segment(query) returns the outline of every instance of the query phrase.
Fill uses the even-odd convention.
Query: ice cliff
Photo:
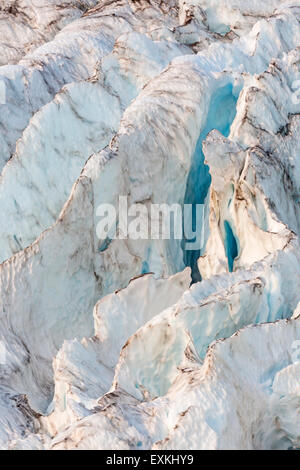
[[[290,449],[300,448],[300,15],[300,0],[64,0],[1,0],[0,15],[0,448],[5,449]],[[202,244],[196,252],[187,251],[185,239],[99,240],[97,229],[99,204],[117,204],[119,196],[126,196],[130,204],[202,204],[204,217],[197,229],[202,235]]]

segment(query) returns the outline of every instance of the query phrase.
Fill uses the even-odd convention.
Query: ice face
[[[3,1],[0,12],[0,64],[0,448],[9,449],[283,449],[299,448],[300,268],[299,155],[300,7],[297,1],[194,0],[97,2],[93,0],[61,2],[45,0],[39,3]],[[165,239],[98,239],[99,205],[113,204],[120,227],[119,196],[146,209],[154,204],[201,205],[201,219],[190,213],[190,224],[202,243],[195,251],[188,250],[189,237]]]
[[[74,183],[79,176],[86,161],[93,153],[99,152],[107,146],[119,127],[122,113],[149,79],[160,72],[172,57],[185,52],[182,47],[174,45],[169,46],[165,40],[157,44],[139,33],[130,33],[119,38],[112,53],[107,55],[101,64],[108,72],[103,83],[99,82],[97,73],[92,81],[75,83],[64,86],[51,102],[41,108],[30,121],[16,147],[16,151],[3,171],[0,183],[1,225],[2,229],[1,236],[0,261],[3,261],[32,243],[47,228],[55,222],[67,199]],[[125,48],[127,60],[132,60],[133,65],[129,70],[123,65]],[[143,50],[139,53],[132,47],[138,42]],[[25,165],[20,165],[21,160]]]

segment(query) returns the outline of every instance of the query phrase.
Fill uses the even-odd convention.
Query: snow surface
[[[300,1],[248,0],[127,0],[111,1],[3,0],[0,9],[0,426],[0,449],[291,449],[300,447],[300,144]],[[128,196],[129,203],[205,204],[204,218],[197,230],[204,234],[200,251],[186,251],[186,240],[113,240],[103,245],[96,233],[99,203],[117,204],[119,195]]]

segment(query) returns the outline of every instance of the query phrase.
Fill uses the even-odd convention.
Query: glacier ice
[[[60,1],[2,0],[0,12],[0,449],[292,449],[300,447],[300,241],[300,145],[300,2],[296,0],[223,0],[120,0],[116,2],[91,0]],[[119,196],[126,196],[129,203],[149,207],[153,204],[203,204],[201,224],[193,226],[201,235],[201,247],[194,251],[187,250],[187,239],[97,239],[98,208],[101,203],[117,205]]]

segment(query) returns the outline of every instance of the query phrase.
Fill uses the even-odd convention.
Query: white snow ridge
[[[0,0],[0,449],[69,450],[199,450],[204,449],[283,450],[300,448],[300,0]],[[117,206],[120,195],[143,210],[158,204],[183,206],[202,204],[203,217],[192,224],[201,237],[200,249],[189,251],[186,238],[161,238],[97,237],[100,204]],[[122,218],[117,212],[118,228]]]

